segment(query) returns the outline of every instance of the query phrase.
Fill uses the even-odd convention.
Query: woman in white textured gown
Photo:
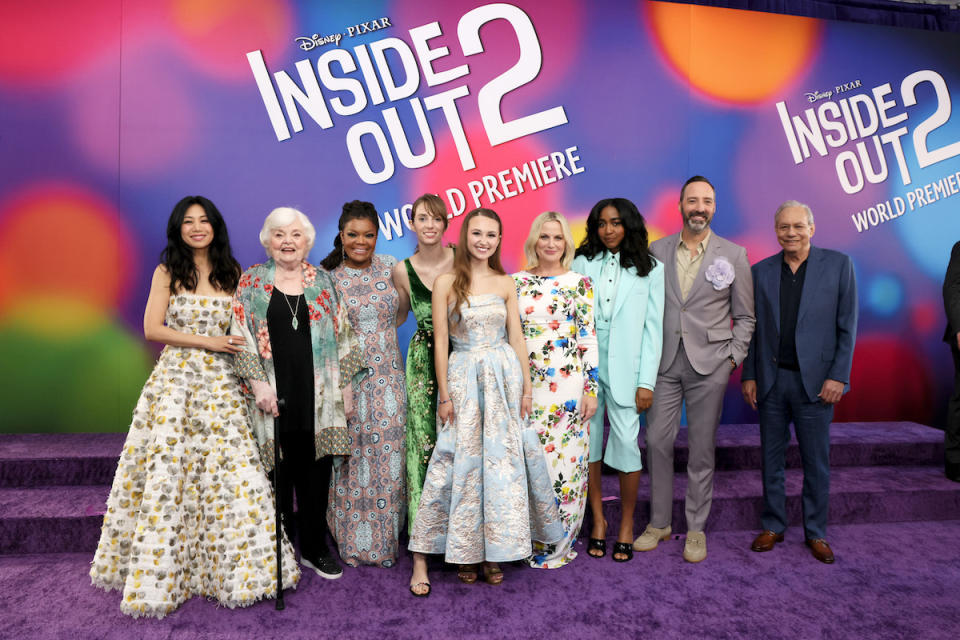
[[[276,534],[273,495],[248,423],[246,404],[234,371],[233,357],[244,338],[228,335],[232,317],[232,296],[240,277],[240,266],[232,256],[224,220],[212,202],[200,196],[188,196],[176,204],[167,225],[168,244],[155,271],[144,317],[145,338],[166,344],[138,402],[107,503],[100,540],[89,574],[94,586],[122,591],[121,610],[129,615],[162,617],[194,594],[214,598],[227,607],[246,606],[262,598],[276,596]],[[300,577],[290,544],[283,540],[284,585],[295,585]]]

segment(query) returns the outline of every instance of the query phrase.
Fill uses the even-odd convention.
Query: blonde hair
[[[575,247],[571,230],[567,221],[562,214],[550,210],[537,216],[532,223],[528,237],[524,245],[524,251],[526,259],[526,270],[535,269],[540,263],[536,252],[536,246],[544,224],[552,221],[560,223],[565,245],[564,253],[561,258],[561,264],[565,269],[569,269],[574,258]]]
[[[270,255],[269,246],[271,233],[278,228],[284,227],[296,221],[300,223],[307,237],[307,253],[313,247],[316,235],[315,228],[305,214],[295,208],[287,207],[278,207],[271,211],[266,218],[259,235],[260,242],[267,252],[268,256]]]

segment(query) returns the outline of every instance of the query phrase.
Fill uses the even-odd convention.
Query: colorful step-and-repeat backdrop
[[[123,431],[157,351],[141,337],[143,308],[172,205],[185,194],[205,194],[225,213],[237,257],[245,267],[264,258],[256,236],[267,212],[280,204],[300,207],[319,230],[312,258],[317,261],[330,249],[342,203],[355,199],[371,200],[382,214],[378,251],[404,258],[416,244],[404,221],[411,202],[424,191],[441,194],[455,215],[480,205],[495,208],[505,219],[505,261],[509,270],[522,268],[522,243],[533,217],[546,209],[564,212],[581,234],[586,213],[597,199],[624,195],[639,204],[654,238],[679,230],[678,191],[687,176],[703,173],[717,185],[716,232],[746,246],[753,263],[779,250],[773,231],[773,211],[786,198],[808,202],[816,215],[815,244],[848,252],[857,266],[861,313],[851,392],[838,407],[838,419],[941,421],[952,378],[949,354],[941,339],[944,324],[940,288],[951,246],[960,236],[960,116],[952,113],[960,94],[960,37],[670,3],[569,0],[486,3],[476,0],[355,2],[114,0],[85,3],[49,0],[0,4],[0,369],[3,431]],[[728,392],[723,421],[752,423],[757,418],[741,401],[737,373]],[[448,239],[455,239],[461,217],[453,217]]]

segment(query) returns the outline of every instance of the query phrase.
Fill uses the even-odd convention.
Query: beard
[[[687,228],[697,233],[704,231],[710,224],[710,218],[705,212],[699,211],[695,211],[684,217],[684,223]],[[694,216],[702,216],[702,218],[694,219]]]

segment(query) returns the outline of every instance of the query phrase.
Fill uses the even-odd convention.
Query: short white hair
[[[311,250],[314,244],[316,232],[314,227],[306,215],[297,209],[290,207],[278,207],[271,211],[266,218],[260,231],[259,236],[261,245],[266,249],[269,257],[269,245],[270,237],[273,231],[278,228],[284,227],[296,221],[301,224],[307,237],[307,253]]]
[[[805,211],[808,225],[814,225],[814,217],[812,211],[808,205],[794,200],[787,200],[778,207],[775,213],[775,224],[777,223],[780,214],[785,208],[799,207]]]

